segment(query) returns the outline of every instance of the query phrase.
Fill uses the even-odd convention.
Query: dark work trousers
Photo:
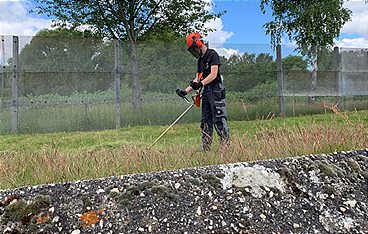
[[[213,131],[214,126],[216,131],[220,138],[220,146],[225,146],[229,145],[229,130],[227,122],[227,116],[225,96],[225,89],[222,84],[218,84],[210,87],[204,87],[204,90],[202,94],[202,117],[201,121],[202,137],[202,149],[206,151],[211,149]]]

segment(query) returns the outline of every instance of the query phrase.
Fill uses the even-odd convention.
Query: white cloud
[[[41,19],[30,18],[28,19],[23,21],[17,22],[2,22],[0,21],[1,24],[0,29],[0,35],[10,35],[29,36],[34,36],[40,30],[44,28],[51,28],[51,22],[47,20]]]
[[[4,45],[1,45],[0,52],[0,64],[5,64],[7,60],[11,57],[12,51],[12,39],[11,35],[19,36],[19,41],[20,49],[24,47],[31,40],[31,36],[37,35],[37,32],[44,28],[51,28],[52,23],[51,20],[46,19],[29,14],[30,7],[31,7],[30,3],[24,0],[14,0],[8,1],[0,0],[0,35],[5,35],[4,40],[0,44],[4,43]]]
[[[29,10],[30,5],[25,1],[18,1],[12,0],[14,1],[0,1],[0,35],[18,35],[22,36],[24,35],[28,36],[32,36],[36,34],[40,30],[44,28],[51,28],[51,24],[52,24],[51,20],[46,19],[30,15]]]
[[[352,39],[346,38],[335,42],[335,45],[339,47],[352,48],[368,48],[368,39],[362,38],[356,38]]]
[[[224,43],[230,38],[234,35],[234,33],[226,31],[223,30],[223,24],[221,19],[217,19],[215,20],[210,22],[206,25],[208,26],[216,30],[216,31],[210,33],[205,37],[205,41],[209,42],[209,46],[214,49],[219,53],[219,55],[223,56],[227,58],[234,54],[238,54],[239,50],[228,48],[224,48]]]
[[[228,48],[224,48],[224,43],[235,34],[233,32],[225,31],[223,30],[224,26],[222,21],[220,17],[216,19],[211,21],[206,24],[206,27],[209,27],[215,30],[215,31],[209,33],[204,39],[205,41],[209,42],[210,47],[216,50],[219,54],[219,55],[227,57],[227,58],[234,54],[238,54],[239,50]]]
[[[240,51],[236,49],[229,48],[217,47],[219,48],[213,47],[218,53],[220,56],[224,56],[224,57],[228,58],[232,55],[241,54],[241,52]]]
[[[210,43],[219,44],[223,44],[227,39],[231,38],[234,34],[234,33],[226,31],[223,30],[223,24],[221,19],[220,18],[216,18],[218,19],[213,20],[205,25],[208,27],[213,28],[217,31],[215,31],[210,33],[205,37],[205,40],[209,41]]]
[[[365,4],[363,0],[351,0],[344,3],[344,7],[348,8],[352,11],[352,15],[351,20],[344,25],[341,31],[342,34],[339,39],[335,41],[335,45],[339,47],[352,48],[368,48],[368,4]],[[356,38],[351,38],[352,33]]]
[[[342,32],[345,33],[352,34],[356,34],[360,35],[364,37],[368,37],[368,5],[364,3],[364,1],[362,0],[358,0],[360,1],[350,1],[345,3],[344,6],[352,10],[352,17],[351,21],[347,22],[342,29]]]

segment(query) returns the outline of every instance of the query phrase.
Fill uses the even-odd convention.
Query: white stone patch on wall
[[[337,233],[337,230],[341,230],[342,229],[348,231],[353,229],[356,227],[355,220],[348,216],[341,215],[335,212],[327,210],[324,210],[319,216],[319,220],[320,222],[323,226],[326,231],[333,233]]]
[[[229,167],[222,167],[223,172],[225,175],[221,181],[223,189],[227,189],[233,186],[244,188],[245,187],[250,187],[251,189],[249,192],[255,197],[262,197],[266,192],[264,189],[274,188],[284,193],[284,184],[279,174],[263,166],[255,165],[251,167],[246,166],[239,164],[234,164]]]
[[[316,184],[319,184],[320,182],[320,181],[315,171],[310,171],[308,172],[310,181]]]

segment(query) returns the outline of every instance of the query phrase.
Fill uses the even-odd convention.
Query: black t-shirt
[[[220,66],[221,65],[220,58],[218,54],[215,50],[211,49],[207,49],[206,53],[201,57],[198,60],[198,68],[197,72],[199,73],[203,73],[203,79],[207,77],[211,72],[211,66],[213,65],[217,65],[220,67],[219,68],[216,79],[213,80],[210,84],[215,82],[216,83],[221,83]]]

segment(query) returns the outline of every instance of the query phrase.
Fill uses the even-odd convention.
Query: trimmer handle
[[[192,102],[190,101],[189,100],[186,96],[181,97],[189,104],[192,104],[197,106],[196,100],[198,96],[199,95],[193,95],[195,96],[191,96],[192,100]]]
[[[189,104],[191,104],[191,103],[187,98],[186,96],[181,97]]]

